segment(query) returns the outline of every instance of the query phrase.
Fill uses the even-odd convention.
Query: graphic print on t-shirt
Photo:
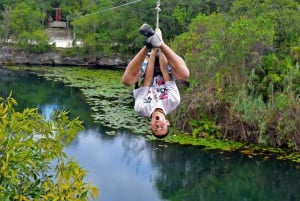
[[[148,93],[144,100],[144,103],[151,103],[151,102],[153,99],[157,101],[168,98],[167,90],[165,84],[165,82],[162,76],[157,76],[154,78],[153,85],[149,88]]]

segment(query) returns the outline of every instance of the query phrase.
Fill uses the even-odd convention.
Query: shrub
[[[18,40],[18,47],[24,50],[36,53],[42,53],[48,51],[52,49],[52,47],[49,43],[48,38],[44,30],[38,30],[31,33],[32,32],[23,32],[20,36]]]
[[[66,112],[55,112],[51,121],[46,120],[45,117],[38,113],[37,109],[26,109],[22,112],[15,112],[14,107],[17,103],[10,94],[8,98],[0,98],[0,164],[1,169],[0,176],[0,197],[4,200],[88,200],[97,196],[98,192],[96,188],[83,181],[86,174],[85,170],[78,166],[76,162],[68,158],[63,151],[63,146],[67,145],[76,135],[82,127],[82,122],[77,118],[73,120],[69,120]]]

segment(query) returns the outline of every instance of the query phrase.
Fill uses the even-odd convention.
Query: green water
[[[95,111],[88,102],[84,91],[74,87],[68,87],[61,82],[50,81],[27,72],[13,72],[6,70],[0,70],[0,96],[6,97],[13,90],[13,97],[18,101],[18,110],[28,107],[37,107],[46,117],[54,110],[66,109],[70,111],[70,116],[79,116],[84,122],[86,129],[79,134],[77,138],[65,149],[68,155],[73,156],[88,172],[87,180],[99,188],[100,196],[99,200],[104,201],[226,201],[238,200],[243,201],[295,201],[300,200],[300,170],[295,163],[271,159],[267,160],[257,157],[252,158],[236,153],[220,153],[216,151],[209,151],[199,147],[187,146],[175,144],[169,144],[159,141],[147,141],[144,135],[134,133],[123,127],[113,128],[107,125],[109,120],[108,116],[102,116],[108,121],[95,121]],[[106,104],[116,100],[107,97]],[[112,111],[123,108],[116,104]],[[116,135],[107,135],[113,130]],[[106,100],[106,95],[101,97]]]

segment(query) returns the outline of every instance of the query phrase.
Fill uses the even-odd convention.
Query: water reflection
[[[300,181],[300,172],[293,163],[272,160],[250,159],[240,154],[222,154],[212,151],[206,151],[198,147],[186,146],[181,146],[173,144],[165,144],[159,141],[153,142],[146,141],[141,137],[122,131],[117,131],[115,136],[106,135],[107,128],[93,123],[89,106],[85,103],[82,95],[78,89],[66,87],[61,83],[51,82],[27,73],[12,73],[7,71],[0,74],[0,96],[6,97],[12,89],[15,98],[19,104],[19,109],[27,107],[37,107],[48,119],[53,110],[60,109],[69,110],[71,116],[80,116],[87,130],[80,132],[78,136],[65,150],[69,156],[74,157],[88,172],[88,180],[99,188],[101,201],[161,201],[165,200],[174,201],[214,201],[253,200],[292,201],[300,200]]]
[[[95,130],[88,130],[81,133],[74,144],[73,143],[65,150],[68,154],[73,156],[89,170],[89,178],[93,184],[99,187],[101,200],[117,201],[121,200],[130,201],[134,200],[155,201],[161,200],[155,186],[153,181],[157,174],[156,168],[152,165],[150,155],[150,148],[142,138],[137,138],[134,136],[121,133],[118,133],[116,137],[107,138],[104,140],[99,137],[99,131]]]
[[[299,180],[300,176],[299,171],[292,164],[279,161],[270,160],[266,161],[259,159],[251,159],[239,154],[220,154],[216,152],[205,151],[196,147],[179,147],[176,145],[169,145],[168,147],[160,151],[153,160],[153,163],[157,164],[161,167],[158,175],[155,180],[157,186],[161,193],[162,197],[171,200],[187,200],[191,201],[206,200],[214,201],[223,200],[299,200],[300,196],[298,190],[300,186]]]
[[[54,111],[58,111],[61,110],[57,104],[44,104],[46,105],[37,106],[38,109],[39,107],[40,112],[45,116],[46,120],[51,120],[52,114]]]

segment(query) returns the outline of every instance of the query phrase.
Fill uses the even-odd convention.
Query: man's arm
[[[178,80],[188,80],[190,74],[188,69],[184,60],[171,49],[168,45],[163,42],[162,43],[160,47],[161,50],[164,54],[172,68],[172,72]]]
[[[136,55],[130,62],[126,68],[124,73],[122,77],[122,81],[124,85],[130,86],[136,83],[139,79],[141,75],[141,67],[148,52],[148,50],[145,45]]]

